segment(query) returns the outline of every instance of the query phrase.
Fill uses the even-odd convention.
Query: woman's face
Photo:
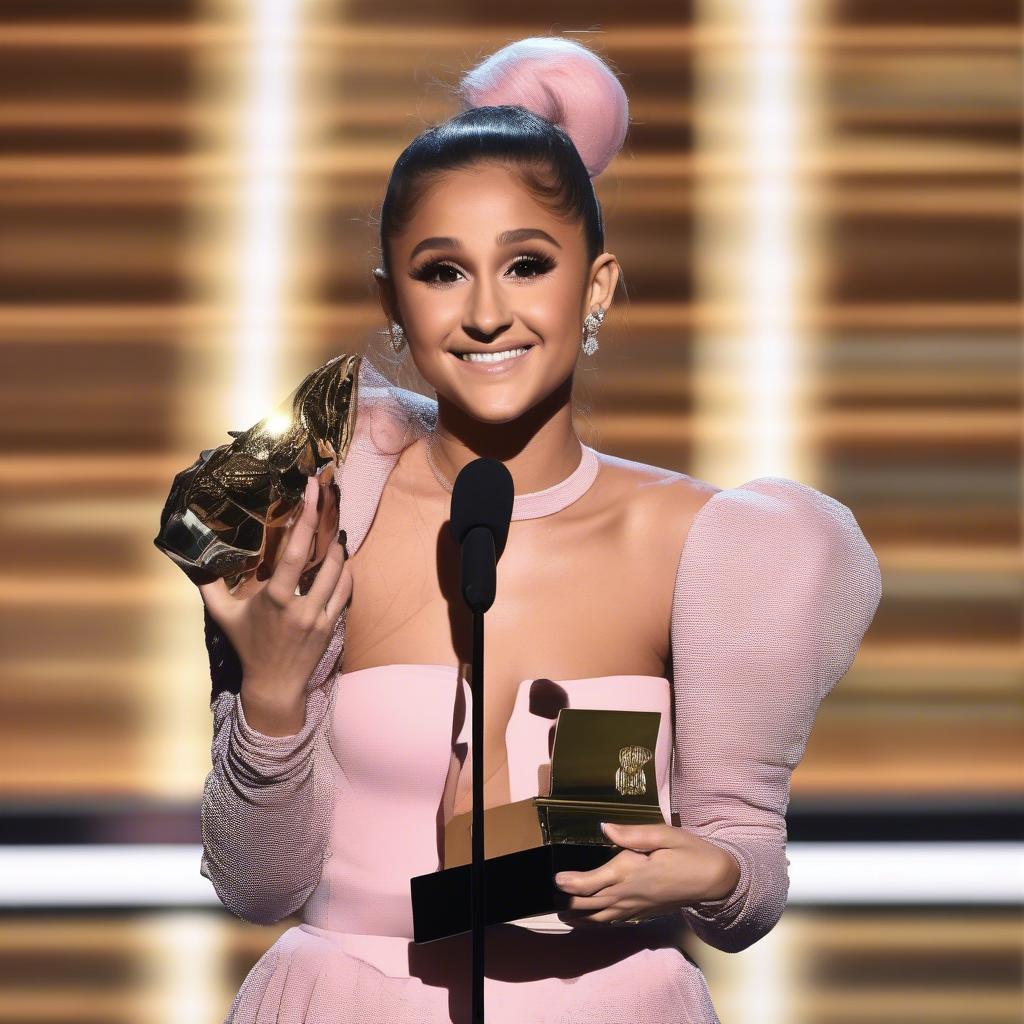
[[[475,419],[496,424],[514,420],[562,386],[573,373],[580,350],[584,317],[599,306],[609,308],[618,276],[618,263],[610,253],[588,262],[582,224],[565,223],[538,203],[510,170],[492,162],[445,173],[421,199],[406,230],[390,240],[391,281],[382,281],[381,299],[386,312],[403,326],[411,356],[423,377],[439,394]],[[525,354],[498,362],[464,361],[459,352],[493,352],[526,347]]]

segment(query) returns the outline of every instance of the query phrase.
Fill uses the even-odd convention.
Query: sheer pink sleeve
[[[307,690],[304,725],[297,734],[272,738],[252,728],[245,719],[240,695],[224,690],[213,702],[214,732],[211,755],[212,767],[204,785],[201,813],[203,850],[199,873],[210,880],[221,903],[236,916],[253,923],[271,924],[293,914],[304,905],[320,880],[330,821],[334,782],[326,730],[337,674],[325,676],[324,667],[331,668],[343,641],[345,614]]]
[[[802,759],[819,704],[850,667],[881,598],[880,564],[850,510],[830,496],[788,478],[764,477],[715,493],[697,513],[678,561],[671,624],[675,731],[671,780],[672,809],[680,825],[730,853],[741,867],[738,885],[727,898],[684,906],[683,915],[699,938],[719,950],[738,953],[771,931],[784,911],[789,886],[785,814],[789,801],[791,772]]]
[[[345,637],[347,606],[337,621],[331,640],[306,685],[305,720],[302,730],[291,736],[271,737],[254,730],[245,719],[240,696],[230,691],[220,692],[213,701],[214,732],[211,754],[212,767],[205,781],[201,809],[202,854],[200,873],[210,880],[222,904],[237,916],[254,923],[272,924],[300,910],[320,881],[341,770],[329,743],[330,714]],[[359,549],[372,523],[386,480],[404,448],[432,426],[437,404],[393,384],[365,357],[360,364],[357,415],[353,440],[339,479],[342,520],[347,531],[350,557]]]

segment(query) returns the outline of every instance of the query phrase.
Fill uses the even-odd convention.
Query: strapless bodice
[[[305,924],[337,932],[413,938],[410,877],[435,871],[442,867],[444,826],[443,796],[456,744],[470,742],[472,718],[472,690],[455,666],[432,664],[389,664],[339,673],[329,713],[328,736],[336,765],[331,825],[321,880],[302,910]],[[521,680],[505,733],[511,802],[539,795],[541,768],[550,764],[550,744],[558,712],[564,707],[662,712],[654,757],[659,803],[666,822],[671,821],[669,785],[671,752],[670,685],[666,678],[641,675],[617,675],[557,680],[540,677]],[[513,922],[536,931],[566,931],[570,928],[551,914]]]

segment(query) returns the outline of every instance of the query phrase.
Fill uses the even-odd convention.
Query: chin
[[[503,403],[495,403],[479,400],[465,401],[460,397],[454,400],[464,411],[468,415],[481,422],[495,425],[513,422],[523,416],[531,406],[518,401],[511,405]]]

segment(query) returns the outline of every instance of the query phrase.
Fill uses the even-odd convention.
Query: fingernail
[[[555,884],[562,885],[568,880],[568,876],[563,873],[557,873],[554,877]]]
[[[600,822],[600,826],[603,832],[606,832],[606,826],[611,823],[603,822],[604,821]]]

